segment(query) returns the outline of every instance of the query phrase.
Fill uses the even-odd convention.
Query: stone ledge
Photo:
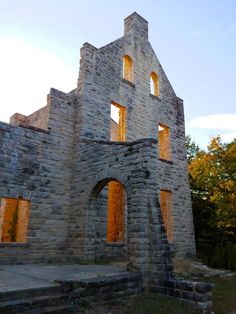
[[[159,100],[157,101],[161,102],[161,99],[157,96],[151,93],[148,95],[155,100]]]
[[[153,138],[143,138],[145,139],[140,139],[135,141],[129,142],[121,142],[100,140],[87,139],[83,139],[78,143],[89,143],[89,144],[93,143],[97,144],[114,145],[132,146],[136,144],[147,144],[145,143],[152,144],[157,144],[157,140]],[[171,163],[173,162],[167,161]]]
[[[125,246],[128,244],[125,242],[110,242],[108,243],[109,242],[105,243],[105,246],[109,246],[107,247],[111,246],[120,247]]]
[[[28,126],[21,124],[19,124],[18,127],[23,127],[21,128],[29,129],[35,131],[44,133],[49,134],[50,134],[50,132],[46,130],[32,126]]]
[[[51,133],[47,130],[46,130],[32,126],[27,126],[22,124],[16,125],[12,125],[9,123],[4,122],[0,121],[0,130],[4,131],[9,132],[13,129],[18,128],[23,128],[28,130],[32,130],[38,132],[48,134],[49,134]]]
[[[134,88],[135,88],[135,84],[131,82],[130,81],[123,78],[122,77],[122,81],[127,84]]]
[[[56,283],[60,284],[64,292],[70,293],[71,299],[75,298],[75,304],[78,297],[81,301],[81,298],[85,299],[90,298],[103,299],[107,300],[109,298],[116,298],[122,295],[134,295],[141,292],[143,290],[143,286],[142,275],[138,272],[134,272],[130,273],[126,272],[127,273],[120,274],[100,276],[92,278],[82,279],[77,281],[73,280],[56,280]]]
[[[30,243],[25,243],[9,242],[0,242],[0,248],[9,247],[30,247]]]
[[[172,165],[173,163],[173,161],[164,159],[163,158],[159,158],[159,161],[167,163]]]
[[[131,280],[133,280],[138,281],[142,279],[142,277],[141,273],[126,273],[122,274],[118,274],[106,276],[101,276],[101,277],[84,279],[79,281],[79,285],[82,287],[102,286],[109,284],[115,284],[121,282],[128,282]]]

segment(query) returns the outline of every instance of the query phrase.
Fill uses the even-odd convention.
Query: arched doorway
[[[94,217],[95,247],[95,259],[122,259],[126,258],[127,252],[127,221],[128,217],[127,210],[127,198],[124,185],[116,179],[112,178],[110,179],[105,179],[97,183],[92,192],[91,205],[94,210],[95,208]]]

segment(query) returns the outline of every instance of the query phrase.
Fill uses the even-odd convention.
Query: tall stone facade
[[[56,262],[77,261],[92,261],[99,258],[119,258],[126,259],[130,266],[160,278],[172,278],[172,268],[170,258],[171,251],[177,255],[195,254],[195,246],[185,144],[183,101],[176,96],[148,40],[148,22],[136,13],[134,13],[125,19],[125,31],[123,37],[99,49],[88,43],[84,44],[81,50],[80,70],[77,88],[68,94],[51,88],[45,107],[28,116],[16,114],[11,117],[10,124],[0,122],[0,196],[1,200],[0,215],[0,229],[4,221],[4,199],[21,199],[29,201],[30,211],[27,233],[27,240],[23,242],[0,242],[0,263]],[[124,212],[119,219],[123,235],[113,242],[107,240],[109,182],[119,182],[125,190]],[[111,120],[111,104],[115,105],[119,112],[119,120],[118,124]],[[111,142],[111,136],[119,140]],[[113,224],[117,224],[113,213]]]

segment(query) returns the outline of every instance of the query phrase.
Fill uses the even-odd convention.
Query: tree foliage
[[[188,135],[186,136],[186,140],[187,156],[188,163],[189,165],[196,156],[198,154],[201,152],[200,147],[193,141],[192,140],[190,136]]]
[[[222,144],[220,137],[213,138],[206,151],[200,150],[198,146],[192,141],[190,137],[187,137],[186,141],[188,156],[190,185],[192,193],[192,200],[196,239],[197,249],[207,262],[213,266],[220,267],[236,268],[236,142],[235,140],[228,144]],[[234,265],[229,260],[229,256],[233,251]]]

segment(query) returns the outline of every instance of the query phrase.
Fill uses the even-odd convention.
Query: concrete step
[[[4,301],[20,299],[23,299],[29,297],[33,297],[43,295],[52,295],[56,293],[60,293],[62,290],[61,286],[57,285],[59,286],[46,287],[38,288],[27,289],[17,290],[12,291],[0,292],[0,303]]]
[[[77,314],[78,312],[78,306],[74,305],[67,304],[65,305],[61,305],[46,307],[38,309],[31,310],[23,312],[23,314],[41,314],[52,313],[59,314],[72,313]]]
[[[21,299],[7,300],[9,301],[0,302],[0,313],[8,314],[19,313],[25,313],[25,311],[36,309],[40,309],[59,305],[64,305],[69,303],[69,296],[68,294],[58,293],[60,294],[48,295],[44,295],[32,297]]]
[[[79,304],[84,302],[87,303],[94,299],[99,300],[105,300],[118,298],[125,295],[133,295],[139,293],[142,289],[142,275],[139,273],[127,273],[115,274],[111,274],[107,276],[99,276],[91,278],[76,280],[57,280],[58,285],[42,288],[22,290],[0,293],[0,314],[22,314],[65,313],[78,313]]]
[[[95,278],[81,280],[79,281],[80,293],[80,297],[86,297],[93,296],[99,299],[108,299],[120,297],[119,296],[139,293],[142,289],[142,278],[140,273],[128,273],[124,274],[99,277]]]

